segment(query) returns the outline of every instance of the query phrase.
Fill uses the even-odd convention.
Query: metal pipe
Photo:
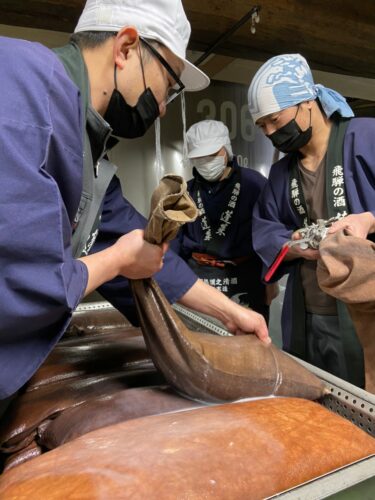
[[[255,14],[259,14],[262,6],[256,5],[246,14],[234,25],[228,30],[217,38],[215,42],[194,62],[194,66],[199,66],[202,62],[208,58],[208,57],[216,48],[219,45],[242,26],[243,24]]]

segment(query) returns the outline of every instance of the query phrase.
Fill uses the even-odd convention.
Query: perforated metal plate
[[[375,438],[375,395],[369,393],[347,382],[296,358],[295,359],[323,380],[330,391],[330,394],[324,397],[320,402],[330,410],[344,417],[349,420]]]
[[[74,313],[73,314],[73,318],[76,313],[78,313],[86,311],[103,310],[114,309],[112,305],[109,302],[105,301],[98,301],[96,302],[91,302],[83,303],[79,304]]]

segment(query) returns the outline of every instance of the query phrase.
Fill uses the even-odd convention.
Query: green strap
[[[86,127],[87,112],[90,101],[89,80],[86,65],[84,61],[80,50],[78,46],[71,42],[65,46],[53,49],[53,50],[59,58],[72,81],[76,84],[80,91],[82,106],[82,130],[85,131]]]
[[[87,130],[87,122],[94,127],[97,119],[94,111],[90,106],[90,100],[89,83],[87,69],[80,50],[73,42],[63,47],[54,50],[64,66],[69,76],[80,90],[82,106],[82,124],[84,148],[83,169],[83,184],[79,206],[75,221],[77,225],[72,237],[72,251],[75,258],[85,255],[89,252],[95,240],[97,234],[100,221],[100,214],[105,193],[114,174],[117,169],[114,165],[107,161],[102,159],[96,167],[96,176],[94,173],[94,167],[89,136]]]
[[[335,168],[344,166],[343,155],[344,139],[350,120],[333,121],[333,123],[327,152],[326,173],[326,194],[328,214],[329,218],[337,215],[338,212],[343,212],[350,213],[345,188],[345,183],[339,185],[336,189],[340,189],[339,196],[335,196],[335,190],[332,184],[335,178]],[[348,381],[353,384],[360,387],[364,387],[365,383],[364,358],[363,351],[348,310],[346,306],[343,302],[336,300],[340,329],[348,375]],[[335,204],[339,198],[341,202],[339,205]]]

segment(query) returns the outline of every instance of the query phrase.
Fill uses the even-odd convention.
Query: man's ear
[[[129,57],[132,49],[137,49],[140,42],[138,32],[136,28],[132,26],[125,26],[117,33],[114,44],[113,49],[113,56],[115,64],[120,68],[118,69],[123,69],[125,62]]]
[[[304,103],[300,103],[302,104],[308,109],[312,109],[314,101],[315,100],[309,100],[307,101],[302,102]]]

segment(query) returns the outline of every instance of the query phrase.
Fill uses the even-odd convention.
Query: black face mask
[[[146,88],[146,84],[143,65],[142,56],[141,52],[139,52],[140,61],[143,80],[145,91],[139,96],[136,106],[130,106],[126,101],[122,95],[117,89],[117,85],[116,64],[114,67],[114,78],[115,88],[111,96],[104,118],[112,128],[113,135],[124,138],[136,138],[144,135],[158,117],[160,113],[158,104],[150,88]]]
[[[271,134],[266,136],[271,140],[274,147],[280,151],[284,153],[294,152],[297,151],[304,146],[309,142],[312,136],[311,115],[311,108],[310,111],[310,124],[308,128],[303,132],[295,120],[299,109],[298,106],[297,112],[294,119],[290,121],[285,125]]]
[[[110,99],[107,110],[103,118],[109,123],[113,130],[115,136],[126,138],[134,138],[143,136],[151,126],[159,115],[159,106],[150,88],[147,88],[140,96],[136,105],[129,106],[119,91],[115,88]]]

